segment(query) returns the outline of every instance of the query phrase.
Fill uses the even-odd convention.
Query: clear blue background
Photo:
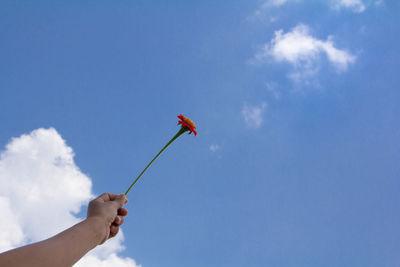
[[[129,215],[124,226],[126,250],[121,254],[133,258],[145,267],[230,266],[400,266],[400,229],[400,150],[399,1],[388,1],[377,7],[370,5],[362,14],[333,10],[323,1],[307,1],[290,4],[270,11],[280,19],[275,23],[250,18],[263,2],[257,1],[10,1],[0,2],[0,144],[2,148],[11,138],[41,127],[55,127],[75,152],[77,165],[92,178],[95,192],[123,192],[152,157],[179,129],[176,116],[181,113],[196,121],[199,136],[183,136],[161,156],[129,194]],[[336,45],[358,56],[347,72],[339,73],[326,61],[317,76],[320,85],[293,94],[294,83],[286,77],[291,66],[270,63],[259,67],[248,63],[260,46],[272,39],[276,30],[288,31],[299,23],[307,24],[319,40],[334,34]],[[258,105],[267,102],[263,125],[257,129],[247,128],[240,111],[246,103]],[[279,85],[282,96],[278,101],[266,90],[265,83],[271,81]],[[214,143],[221,148],[213,153],[209,148]]]

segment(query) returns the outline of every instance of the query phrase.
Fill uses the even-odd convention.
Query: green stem
[[[135,180],[130,186],[125,193],[126,196],[130,190],[133,186],[139,179],[150,166],[158,157],[167,147],[181,135],[188,130],[182,127],[181,128],[175,136],[163,147],[160,151],[152,160],[146,167],[139,175]]]

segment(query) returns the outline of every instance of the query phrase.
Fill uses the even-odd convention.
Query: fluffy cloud
[[[83,174],[74,162],[74,155],[73,151],[60,136],[54,128],[48,129],[37,129],[28,134],[12,139],[0,156],[0,209],[5,220],[0,220],[0,227],[8,230],[0,232],[0,251],[3,251],[47,238],[82,220],[76,215],[82,208],[93,196],[91,189],[92,182],[87,175]],[[75,266],[117,266],[121,267],[130,266],[137,266],[133,259],[119,257],[116,253],[122,250],[123,232],[106,244],[95,249]]]
[[[266,107],[266,103],[262,103],[261,105],[257,106],[250,106],[246,104],[243,107],[241,113],[244,120],[246,124],[249,128],[258,128],[262,125],[263,119],[263,114]]]
[[[1,229],[3,229],[0,233],[0,251],[8,250],[14,247],[19,244],[23,241],[24,237],[22,230],[18,222],[18,218],[14,213],[11,208],[10,201],[8,198],[0,196],[0,210],[2,213],[2,220],[0,220],[0,225]]]
[[[366,7],[364,3],[360,0],[335,0],[333,5],[335,9],[347,8],[357,13],[361,13],[361,12],[365,11]]]
[[[330,63],[339,71],[346,71],[349,65],[355,61],[356,57],[344,50],[339,49],[335,47],[331,36],[328,37],[326,41],[320,40],[315,38],[310,34],[310,30],[308,26],[301,24],[298,25],[289,32],[285,33],[281,30],[276,31],[274,38],[261,49],[256,55],[253,62],[264,62],[271,58],[278,62],[287,62],[294,66],[295,72],[290,75],[307,76],[311,76],[318,72],[321,55],[324,54]]]
[[[114,253],[113,253],[108,256],[108,257],[104,259],[100,259],[99,257],[92,255],[88,255],[81,259],[78,263],[73,266],[78,267],[94,267],[92,266],[99,267],[111,267],[109,266],[115,267],[113,266],[120,267],[131,267],[138,266],[133,259],[127,258],[122,258],[118,256]]]

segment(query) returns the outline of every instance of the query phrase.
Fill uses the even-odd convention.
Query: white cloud
[[[338,71],[346,71],[349,65],[355,61],[356,57],[344,50],[339,49],[334,46],[333,39],[330,35],[325,42],[315,38],[310,34],[309,26],[299,24],[289,32],[285,33],[281,30],[276,31],[274,37],[269,44],[265,44],[263,48],[256,55],[253,62],[265,62],[267,59],[272,58],[278,62],[287,62],[291,64],[295,67],[295,72],[290,75],[295,76],[311,76],[315,74],[319,71],[319,66],[321,54],[325,54],[329,62],[334,65]]]
[[[250,106],[246,104],[243,107],[241,113],[244,120],[246,124],[249,128],[258,128],[262,125],[263,119],[263,114],[266,107],[266,103],[263,103],[259,106]]]
[[[102,260],[97,257],[92,255],[88,255],[84,257],[84,258],[73,266],[78,267],[108,267],[112,266],[121,267],[131,267],[138,266],[134,260],[129,258],[122,258],[118,256],[114,253],[111,253],[107,258]]]
[[[0,232],[0,251],[3,251],[47,238],[80,221],[76,214],[93,196],[91,189],[92,183],[88,176],[82,173],[75,163],[73,150],[69,147],[54,128],[46,129],[41,128],[11,140],[4,151],[0,154],[0,208],[3,220],[0,220],[0,227],[8,230]],[[123,250],[123,232],[105,244],[95,249],[76,266],[112,266],[137,266],[133,259],[119,257],[116,253]]]
[[[333,6],[333,7],[337,9],[346,8],[352,10],[353,12],[360,13],[364,12],[366,8],[365,4],[360,0],[335,0]]]
[[[0,251],[8,250],[14,247],[19,244],[23,241],[24,237],[21,227],[18,223],[18,219],[11,208],[10,201],[8,198],[0,196],[0,210],[2,214],[2,220],[0,220],[0,228],[3,229],[0,233]]]
[[[220,149],[220,146],[217,144],[214,144],[210,145],[209,149],[211,152],[215,152]]]

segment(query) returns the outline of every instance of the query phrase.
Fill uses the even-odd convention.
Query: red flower
[[[182,128],[186,129],[184,130],[189,130],[190,132],[189,134],[193,132],[196,137],[197,133],[195,125],[193,121],[188,118],[186,118],[181,114],[177,117],[180,119],[178,123],[179,124],[181,124]]]

